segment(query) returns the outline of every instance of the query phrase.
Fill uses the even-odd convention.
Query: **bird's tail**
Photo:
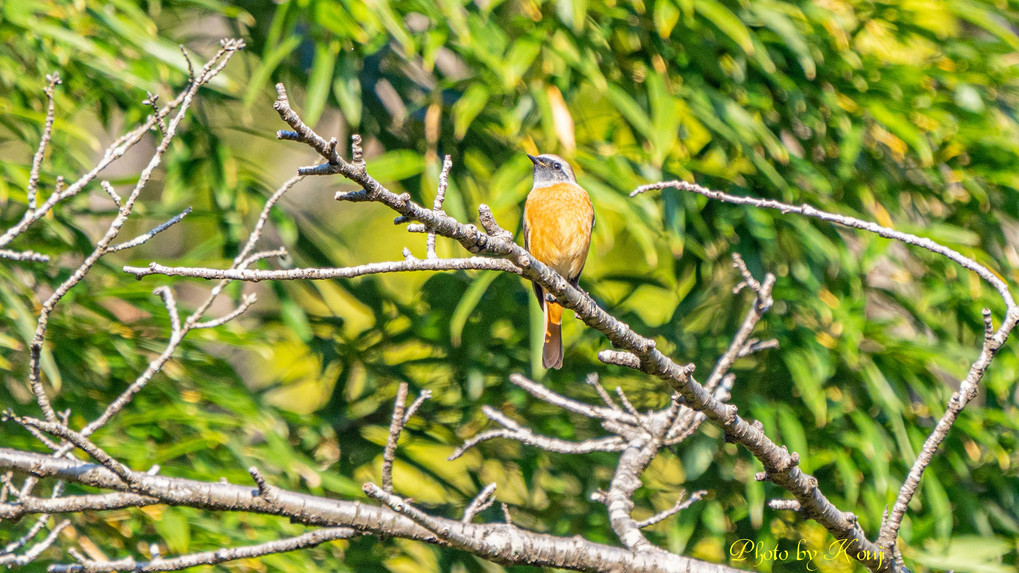
[[[544,367],[548,369],[559,369],[562,365],[564,352],[563,352],[561,336],[561,321],[563,309],[560,305],[553,303],[547,302],[544,306],[545,331],[545,335],[542,358]]]

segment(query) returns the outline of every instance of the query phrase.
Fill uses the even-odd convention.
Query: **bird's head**
[[[572,168],[566,160],[554,154],[544,154],[536,156],[527,155],[533,164],[534,186],[536,188],[544,187],[559,183],[570,182],[576,183],[576,179]]]

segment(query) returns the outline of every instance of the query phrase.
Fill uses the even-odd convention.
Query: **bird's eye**
[[[558,170],[562,170],[563,165],[560,163],[557,162],[553,164],[554,169]]]

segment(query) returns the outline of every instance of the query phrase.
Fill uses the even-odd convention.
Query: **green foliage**
[[[598,225],[582,284],[601,304],[677,358],[708,372],[741,319],[749,296],[733,294],[729,252],[741,253],[756,274],[776,273],[775,307],[758,328],[758,336],[778,339],[782,348],[739,361],[733,401],[745,416],[761,420],[768,435],[795,450],[837,507],[855,512],[871,534],[981,341],[985,305],[1000,319],[1003,304],[976,277],[929,253],[811,220],[712,202],[673,190],[629,200],[627,192],[646,182],[683,177],[723,191],[813,205],[936,239],[1019,283],[1015,240],[1019,157],[1017,5],[1013,2],[634,0],[604,2],[295,0],[269,2],[3,2],[0,67],[0,223],[5,229],[21,215],[31,156],[44,118],[43,75],[61,71],[54,142],[44,167],[44,194],[60,175],[78,173],[124,124],[145,117],[144,92],[167,94],[187,80],[177,42],[208,55],[207,25],[244,37],[250,49],[202,101],[164,165],[161,196],[148,195],[141,231],[192,204],[196,208],[180,229],[105,264],[68,297],[51,325],[46,373],[78,424],[94,416],[160,349],[169,324],[152,288],[168,283],[189,294],[211,285],[158,280],[129,281],[117,267],[147,261],[215,266],[232,258],[266,195],[310,155],[271,136],[281,126],[271,109],[272,82],[283,81],[306,118],[340,139],[356,131],[368,140],[370,173],[430,205],[444,153],[455,161],[445,210],[466,220],[487,202],[503,226],[516,230],[531,174],[524,152],[557,152],[569,158],[595,203]],[[195,334],[176,359],[97,440],[137,469],[157,462],[174,475],[244,482],[251,463],[285,487],[356,498],[363,479],[377,479],[391,400],[399,380],[435,396],[412,422],[395,471],[398,490],[440,513],[455,515],[484,484],[495,480],[520,525],[614,543],[603,509],[587,499],[610,478],[615,456],[559,457],[507,442],[493,442],[451,464],[444,456],[485,424],[479,405],[489,403],[551,435],[578,440],[600,434],[597,425],[534,402],[506,382],[509,372],[527,372],[566,394],[595,399],[581,380],[593,370],[644,408],[662,405],[668,395],[657,383],[596,362],[602,337],[567,318],[565,370],[539,373],[530,289],[510,275],[460,273],[253,286],[262,298],[246,322]],[[1016,567],[1019,521],[1015,352],[1009,344],[993,363],[980,398],[961,417],[927,473],[902,530],[905,556],[919,570],[1002,571]],[[711,497],[650,530],[654,542],[704,559],[727,562],[730,544],[743,537],[793,550],[799,541],[824,550],[832,539],[815,524],[764,506],[784,492],[753,480],[757,462],[707,428],[651,467],[636,501],[650,510],[669,507],[681,489],[710,489]],[[333,181],[303,182],[273,219],[277,235],[299,266],[338,266],[398,258],[405,244],[421,256],[423,239],[390,224],[392,214],[376,206],[333,204]],[[194,510],[164,509],[87,516],[78,531],[124,555],[160,538],[174,552],[271,539],[294,527],[262,516],[214,516]],[[38,291],[66,276],[66,265],[15,264],[0,266],[2,401],[31,411],[24,375]],[[460,552],[358,539],[241,566],[291,570],[479,570],[492,567]],[[83,195],[14,246],[79,256],[109,212]],[[4,426],[4,444],[28,446],[31,437]],[[110,177],[119,188],[137,176],[129,170]],[[764,570],[798,569],[796,562],[761,564]],[[845,563],[819,562],[822,571],[843,568]],[[439,255],[458,251],[440,240]]]

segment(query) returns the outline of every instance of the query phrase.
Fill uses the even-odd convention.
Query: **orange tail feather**
[[[560,305],[552,303],[545,303],[545,335],[542,358],[544,367],[548,369],[559,369],[562,365],[564,352],[562,347],[561,332],[561,321],[563,308]]]

